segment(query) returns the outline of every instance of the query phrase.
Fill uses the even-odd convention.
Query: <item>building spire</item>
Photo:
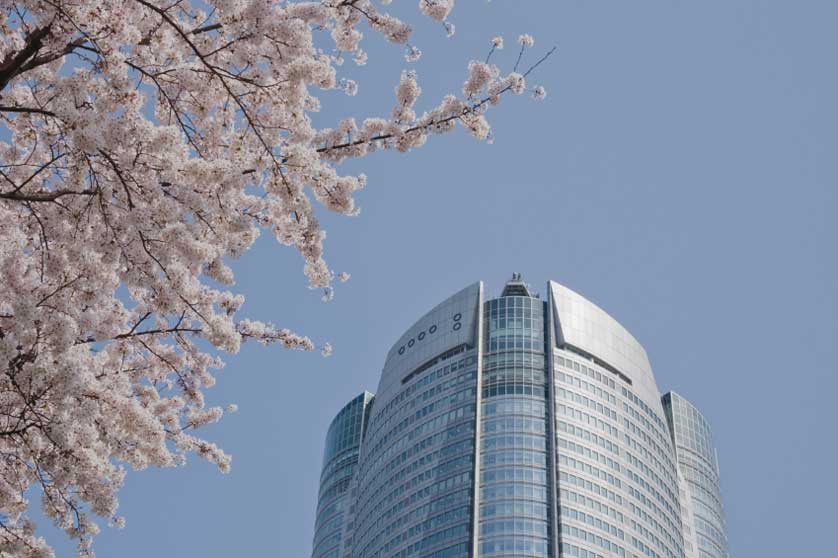
[[[506,282],[505,286],[501,295],[501,297],[514,296],[522,296],[531,297],[533,296],[530,291],[527,284],[523,282],[522,275],[516,272],[512,274],[512,278]]]

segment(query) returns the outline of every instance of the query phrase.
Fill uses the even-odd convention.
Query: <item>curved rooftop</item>
[[[580,294],[554,281],[548,281],[548,288],[556,345],[582,355],[609,369],[631,384],[634,390],[649,403],[658,402],[655,408],[659,408],[660,393],[657,388],[647,354],[644,348],[619,322],[598,306]],[[475,282],[440,303],[418,320],[400,336],[388,352],[377,393],[378,399],[385,403],[393,390],[397,391],[404,377],[449,351],[468,350],[477,346],[480,309],[484,301],[483,282]],[[507,282],[500,296],[534,296],[519,274],[515,274],[511,281]]]
[[[382,405],[400,387],[402,378],[421,366],[452,350],[474,348],[476,344],[479,310],[482,303],[483,282],[475,282],[440,303],[414,323],[394,344],[388,352],[376,396]]]
[[[628,378],[635,389],[650,399],[657,399],[659,395],[647,354],[644,348],[619,322],[598,306],[574,291],[551,280],[548,284],[554,314],[555,334],[559,346],[565,346],[591,357]]]

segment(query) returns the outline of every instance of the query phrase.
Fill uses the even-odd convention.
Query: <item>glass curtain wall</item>
[[[548,470],[547,435],[547,399],[544,354],[544,303],[539,299],[526,296],[504,296],[484,304],[485,340],[482,391],[479,533],[479,551],[482,558],[508,556],[545,558],[549,556]]]

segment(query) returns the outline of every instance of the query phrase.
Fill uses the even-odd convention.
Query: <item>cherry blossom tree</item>
[[[274,325],[235,317],[244,297],[226,289],[235,282],[228,263],[246,251],[264,229],[301,254],[310,287],[330,292],[336,276],[323,259],[323,235],[313,205],[346,215],[357,214],[352,194],[365,186],[365,176],[339,174],[337,164],[384,148],[406,152],[425,143],[429,136],[462,127],[480,141],[491,137],[486,112],[507,93],[524,93],[526,77],[549,53],[523,71],[521,61],[533,38],[520,36],[518,60],[511,72],[503,73],[489,59],[504,41],[494,38],[488,58],[470,63],[461,94],[447,96],[420,114],[415,107],[421,90],[414,71],[403,71],[395,89],[395,109],[379,118],[341,120],[333,128],[317,129],[310,118],[321,107],[316,91],[341,89],[352,96],[358,85],[339,76],[344,55],[363,65],[362,30],[372,29],[415,59],[420,51],[408,43],[412,28],[370,0],[279,1],[275,0],[220,0],[203,4],[180,0],[0,0],[0,409],[0,556],[42,557],[53,554],[28,517],[28,494],[40,494],[43,513],[78,543],[79,555],[91,555],[96,515],[119,527],[116,495],[128,469],[178,466],[193,452],[227,472],[231,460],[218,446],[193,434],[197,428],[220,419],[224,409],[205,405],[204,390],[214,384],[213,370],[221,366],[217,351],[235,353],[245,340],[306,350],[316,348],[310,339]],[[419,0],[420,11],[454,33],[448,18],[454,0]],[[545,95],[541,87],[530,90],[537,99]]]

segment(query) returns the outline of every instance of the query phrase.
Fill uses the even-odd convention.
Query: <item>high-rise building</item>
[[[685,558],[726,558],[724,527],[718,495],[718,469],[715,459],[694,467],[691,450],[715,456],[705,425],[679,433],[681,399],[671,394],[662,402],[645,350],[616,320],[582,296],[555,282],[548,282],[545,301],[515,274],[497,298],[485,300],[482,282],[466,287],[431,310],[403,334],[387,354],[376,396],[365,393],[349,403],[334,421],[327,437],[312,557],[317,558]],[[701,553],[703,537],[712,537],[724,554]],[[719,514],[707,518],[704,504]]]
[[[720,474],[717,451],[713,443],[711,430],[708,423],[695,406],[674,391],[663,395],[663,404],[675,447],[679,470],[683,478],[682,506],[688,509],[684,523],[684,535],[687,558],[728,558],[725,523],[720,486]]]
[[[370,403],[374,397],[370,392],[364,392],[345,405],[333,420],[327,433],[322,466],[312,554],[312,558],[324,558],[337,556],[340,551],[347,510],[351,503],[349,496],[349,486],[356,467]]]

